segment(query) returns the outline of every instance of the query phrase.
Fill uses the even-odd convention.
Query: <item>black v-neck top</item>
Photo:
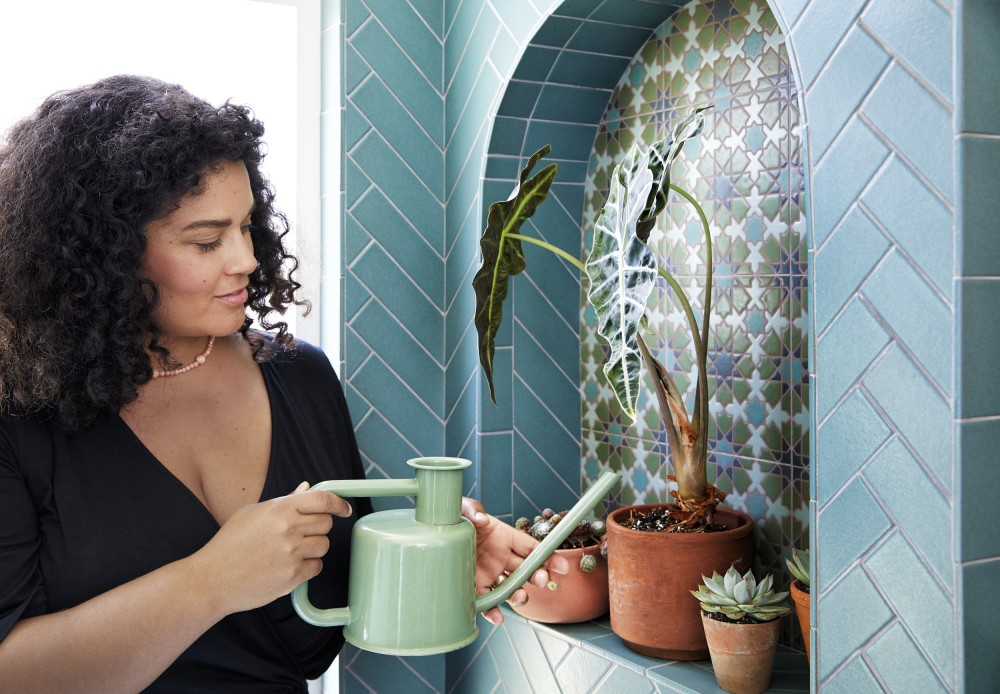
[[[67,609],[173,561],[189,556],[207,543],[220,528],[212,515],[191,491],[167,470],[117,415],[106,417],[85,431],[66,433],[32,417],[15,418],[4,415],[0,420],[0,641],[19,619]],[[312,627],[298,618],[287,595],[259,609],[230,615],[203,634],[147,691],[156,692],[305,692],[305,681],[324,673],[343,644],[342,629]],[[341,385],[326,356],[316,348],[299,342],[294,349],[280,350],[260,366],[271,403],[272,449],[261,501],[289,494],[299,483],[363,477],[363,470]],[[369,500],[352,499],[356,516],[351,519],[335,518],[323,572],[310,582],[310,599],[320,607],[346,606],[350,532],[355,518],[370,511]]]

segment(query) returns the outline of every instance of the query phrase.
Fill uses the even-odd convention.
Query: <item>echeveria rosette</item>
[[[551,145],[545,145],[531,156],[520,174],[519,181],[506,201],[496,202],[490,206],[487,225],[480,240],[483,261],[472,282],[476,295],[475,325],[477,330],[480,362],[489,385],[491,400],[496,402],[493,378],[493,360],[495,352],[495,339],[501,325],[503,304],[508,294],[510,277],[521,273],[526,267],[520,236],[516,233],[547,196],[556,175],[557,164],[551,163],[529,179],[530,172],[542,157],[549,153]]]
[[[771,574],[767,575],[758,583],[750,570],[741,576],[735,567],[730,567],[724,577],[715,572],[711,578],[703,576],[703,584],[695,591],[689,591],[700,603],[705,612],[721,614],[733,621],[737,621],[747,617],[762,621],[770,621],[788,613],[791,609],[787,604],[788,592],[772,592],[773,579]]]

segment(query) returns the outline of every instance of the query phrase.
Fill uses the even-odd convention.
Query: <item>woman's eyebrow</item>
[[[232,225],[232,220],[228,218],[223,218],[219,219],[204,219],[192,221],[184,226],[180,231],[188,231],[204,229],[215,229],[226,228]],[[247,213],[244,218],[250,217],[255,209],[255,203]]]

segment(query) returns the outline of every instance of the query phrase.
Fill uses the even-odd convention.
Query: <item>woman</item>
[[[279,316],[296,301],[295,262],[281,244],[288,227],[260,170],[263,128],[245,108],[229,104],[215,108],[178,87],[147,78],[120,76],[49,97],[33,116],[14,126],[0,155],[0,569],[0,691],[298,691],[327,668],[344,642],[339,629],[312,628],[294,614],[287,593],[306,579],[316,605],[346,605],[347,550],[353,520],[371,509],[363,498],[350,503],[329,493],[307,491],[308,482],[364,475],[342,391],[333,368],[319,350],[293,340]],[[518,565],[533,543],[468,502],[462,508],[478,529],[477,583],[483,591],[500,572]],[[247,307],[272,334],[251,331]],[[532,578],[541,585],[548,579],[543,569]]]

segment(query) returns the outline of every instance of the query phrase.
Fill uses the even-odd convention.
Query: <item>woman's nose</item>
[[[254,254],[254,249],[251,235],[248,233],[243,236],[236,252],[230,263],[230,274],[236,274],[249,275],[256,269],[259,263]]]

